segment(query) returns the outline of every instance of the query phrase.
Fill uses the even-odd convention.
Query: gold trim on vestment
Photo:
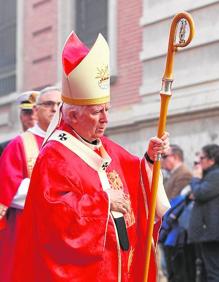
[[[144,204],[145,208],[146,218],[148,218],[148,204],[146,192],[144,188],[144,184],[142,174],[141,167],[140,168],[140,182],[143,195],[144,200]],[[144,166],[146,171],[145,162],[147,161],[143,160],[144,162]],[[141,166],[141,164],[139,165]]]
[[[32,173],[33,168],[37,157],[39,153],[39,149],[37,141],[34,135],[34,134],[29,131],[27,131],[23,133],[22,132],[21,136],[24,148],[24,150],[26,161],[27,170],[28,174],[28,178],[30,178]]]
[[[118,232],[116,227],[115,222],[111,213],[110,215],[113,225],[114,229],[116,238],[117,248],[118,264],[118,282],[121,282],[122,266],[121,250],[119,240]]]

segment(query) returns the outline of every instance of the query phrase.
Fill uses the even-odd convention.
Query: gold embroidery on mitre
[[[130,270],[133,260],[134,253],[134,249],[132,246],[129,252],[128,261],[128,272],[129,274]]]
[[[124,190],[122,180],[120,178],[119,174],[114,170],[110,172],[107,172],[107,176],[111,187],[111,189],[118,190]],[[125,223],[126,221],[126,226],[127,228],[131,226],[135,223],[135,218],[134,213],[131,206],[131,201],[130,204],[130,212],[128,212],[124,215]],[[124,191],[124,192],[128,198],[130,196]]]
[[[108,89],[109,85],[109,78],[110,78],[109,74],[109,70],[108,65],[104,65],[106,66],[102,66],[101,68],[97,67],[97,76],[94,78],[98,79],[98,86],[102,89],[104,89],[102,90]]]

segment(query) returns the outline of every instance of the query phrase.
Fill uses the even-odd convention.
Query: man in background
[[[24,131],[25,131],[29,128],[33,127],[35,125],[36,121],[36,114],[33,108],[36,102],[36,100],[40,93],[39,91],[28,91],[23,93],[17,98],[17,99],[16,103],[19,104],[20,112],[19,116],[20,118],[22,129]]]
[[[176,197],[176,196],[180,194],[181,190],[186,186],[188,185],[192,177],[191,173],[184,163],[184,157],[183,150],[177,145],[170,145],[170,147],[169,151],[165,156],[164,154],[162,162],[164,169],[165,169],[169,172],[169,176],[165,182],[164,185],[167,196],[169,200]]]
[[[169,236],[163,244],[163,247],[166,265],[166,269],[168,277],[168,282],[176,282],[193,281],[189,278],[194,276],[195,269],[194,264],[194,252],[193,247],[187,245],[187,230],[180,225],[177,218],[169,233]],[[177,145],[171,145],[167,154],[163,156],[162,163],[163,168],[166,169],[169,175],[164,184],[165,189],[167,196],[171,203],[172,209],[177,201],[178,204],[180,195],[185,187],[189,184],[192,177],[192,173],[189,170],[184,163],[184,157],[183,150]],[[182,196],[184,200],[185,196]],[[172,216],[175,213],[171,213]],[[179,212],[182,213],[183,210]],[[161,236],[160,241],[161,243]]]
[[[208,144],[203,146],[199,155],[199,162],[196,162],[193,168],[193,177],[190,184],[192,192],[190,196],[194,203],[190,218],[188,232],[188,238],[189,242],[197,246],[196,251],[197,258],[202,259],[203,263],[199,260],[199,264],[203,267],[198,269],[201,271],[201,276],[198,281],[202,281],[206,271],[206,281],[210,282],[215,282],[219,281],[219,218],[218,214],[219,206],[219,148],[218,144]]]
[[[26,131],[12,140],[5,149],[0,159],[0,176],[1,180],[0,199],[0,219],[2,227],[0,231],[0,266],[1,280],[5,282],[11,282],[10,276],[13,262],[14,252],[14,247],[19,226],[21,216],[29,186],[30,179],[33,167],[46,133],[47,128],[55,113],[61,100],[61,94],[59,89],[55,87],[49,87],[42,90],[36,100],[36,105],[32,108],[33,112],[37,119],[37,123]],[[26,119],[21,112],[21,118],[24,130],[29,126],[34,119]],[[21,102],[21,107],[26,106],[30,106],[25,102]]]
[[[29,128],[33,127],[36,121],[36,116],[33,110],[34,104],[35,106],[36,99],[40,92],[38,91],[26,91],[28,92],[24,92],[19,95],[16,101],[17,104],[19,104],[19,108],[20,110],[19,115],[22,128],[23,131],[25,131]],[[0,156],[5,148],[11,140],[8,140],[1,143],[0,144]]]

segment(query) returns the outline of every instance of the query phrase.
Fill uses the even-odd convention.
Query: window
[[[108,39],[108,1],[106,0],[77,0],[76,3],[76,32],[79,37],[88,47],[92,47],[97,37],[98,33],[102,33],[106,40]]]
[[[117,75],[117,4],[116,0],[75,0],[75,28],[76,33],[83,42],[90,48],[94,44],[99,32],[104,36],[108,43],[110,48],[110,63],[111,83],[114,82]]]
[[[0,96],[7,94],[16,90],[16,4],[17,0],[0,0],[0,55],[1,53],[0,60]]]

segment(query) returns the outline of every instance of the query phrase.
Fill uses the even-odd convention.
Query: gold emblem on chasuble
[[[123,190],[123,184],[120,178],[118,173],[114,170],[110,172],[107,172],[107,175],[111,188],[115,190]]]
[[[111,187],[111,189],[118,190],[123,190],[127,197],[128,199],[129,197],[129,193],[128,195],[126,191],[124,191],[124,187],[121,179],[118,173],[114,170],[110,172],[107,172],[107,176]],[[129,212],[124,215],[125,223],[126,221],[126,226],[127,228],[131,226],[135,223],[135,220],[134,213],[131,206],[131,201],[130,203],[130,212]]]

